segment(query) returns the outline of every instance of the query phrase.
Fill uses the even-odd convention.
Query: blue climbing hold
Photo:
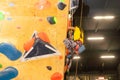
[[[0,80],[11,80],[11,79],[16,77],[18,74],[18,70],[16,68],[12,67],[8,67],[6,68],[2,71],[0,71]]]
[[[13,19],[10,17],[8,17],[7,20],[9,20],[9,21]]]
[[[22,53],[18,50],[15,48],[16,47],[8,43],[1,43],[0,46],[0,53],[2,53],[3,54],[11,60],[16,60],[22,56]]]
[[[8,4],[10,7],[14,7],[15,5],[15,4],[11,2]]]

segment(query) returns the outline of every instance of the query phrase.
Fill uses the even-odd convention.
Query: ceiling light
[[[102,19],[114,19],[116,17],[112,16],[96,16],[92,18],[99,20]]]
[[[104,77],[100,77],[97,79],[104,79]]]
[[[99,58],[115,58],[115,56],[111,55],[107,55],[109,56],[102,56]]]
[[[104,78],[104,77],[97,77],[99,78],[95,80],[109,80]]]
[[[74,56],[73,59],[80,59],[80,56]]]
[[[95,79],[98,80],[109,80],[107,79]]]
[[[105,38],[103,37],[89,37],[86,39],[91,40],[103,40]]]

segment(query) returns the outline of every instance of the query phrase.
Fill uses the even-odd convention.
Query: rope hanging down
[[[80,21],[80,28],[82,25],[82,20],[83,8],[83,0],[82,0],[81,4],[81,8]],[[77,74],[77,72],[79,60],[76,60],[76,69],[75,76],[75,80],[76,80]]]

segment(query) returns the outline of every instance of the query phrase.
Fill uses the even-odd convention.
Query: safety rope
[[[80,28],[82,25],[82,20],[83,8],[83,0],[82,0],[81,4],[81,8],[80,21]],[[76,80],[77,76],[77,75],[78,71],[77,73],[78,67],[79,60],[76,60],[76,69],[75,76],[75,80]]]
[[[81,13],[80,18],[81,16],[80,21],[80,28],[82,25],[82,20],[83,16],[82,18],[83,12],[83,0],[82,0],[81,7]]]

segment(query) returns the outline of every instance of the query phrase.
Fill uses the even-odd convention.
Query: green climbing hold
[[[47,21],[51,24],[56,24],[57,19],[55,18],[57,17],[51,16],[49,17],[47,17]]]
[[[57,23],[57,18],[55,16],[54,19],[55,23]]]
[[[1,63],[0,66],[1,69],[3,67]]]
[[[64,2],[64,0],[60,0],[60,2]]]
[[[3,20],[5,17],[6,16],[2,13],[4,12],[0,12],[0,20]]]

